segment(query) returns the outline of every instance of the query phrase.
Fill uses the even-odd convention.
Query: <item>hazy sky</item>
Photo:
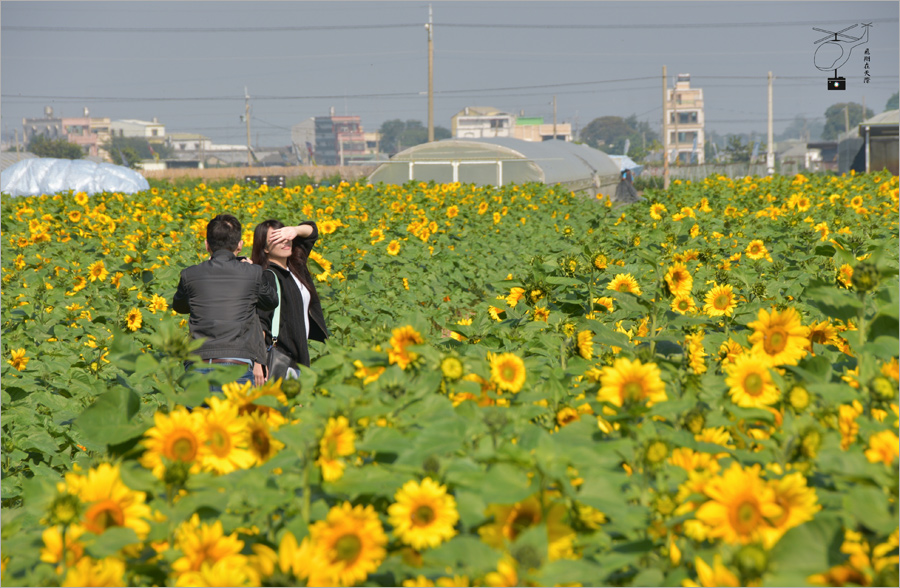
[[[94,117],[157,119],[171,132],[200,132],[218,143],[246,143],[244,86],[250,91],[252,141],[262,146],[288,145],[291,125],[330,112],[359,115],[366,131],[376,131],[383,121],[397,118],[427,121],[427,2],[251,2],[233,1],[77,2],[3,1],[0,5],[0,112],[4,134],[21,128],[23,117],[39,117],[47,104],[60,116],[80,116],[86,106]],[[693,86],[705,90],[707,130],[719,133],[766,132],[768,70],[775,74],[774,110],[776,134],[797,114],[820,118],[829,104],[862,101],[877,114],[900,85],[899,2],[607,2],[603,1],[465,2],[433,2],[435,124],[449,128],[451,116],[466,106],[491,106],[552,121],[554,94],[557,98],[557,119],[580,128],[598,116],[635,116],[660,127],[663,65],[667,66],[671,85],[677,73],[691,73]],[[847,91],[827,91],[827,78],[835,74],[816,69],[815,42],[827,35],[812,28],[836,32],[856,24],[845,34],[859,37],[865,22],[872,22],[868,43],[855,48],[837,74],[847,79]],[[870,84],[863,84],[865,48],[870,49]]]

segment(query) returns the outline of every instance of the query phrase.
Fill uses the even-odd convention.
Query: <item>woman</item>
[[[276,288],[276,278],[280,289],[280,323],[277,342],[277,348],[289,356],[292,361],[287,377],[298,377],[297,364],[310,365],[308,339],[323,341],[329,336],[317,292],[307,265],[308,257],[318,237],[318,231],[315,222],[307,221],[297,226],[286,226],[278,220],[266,220],[255,227],[251,261],[263,267],[265,278],[272,289]],[[268,347],[272,342],[272,319],[275,311],[258,311]]]

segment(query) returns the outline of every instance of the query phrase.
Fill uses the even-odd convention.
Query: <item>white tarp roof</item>
[[[44,158],[34,158],[21,161],[2,171],[0,175],[0,191],[11,196],[32,196],[44,194],[54,194],[70,190],[90,194],[106,192],[133,193],[150,189],[149,184],[145,178],[138,173],[126,167],[105,163],[98,163],[87,160],[75,160]]]

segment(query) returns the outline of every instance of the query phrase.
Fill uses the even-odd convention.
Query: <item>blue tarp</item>
[[[21,161],[5,169],[0,176],[0,192],[14,196],[32,196],[44,194],[54,194],[70,190],[90,194],[106,192],[115,192],[129,194],[149,189],[149,184],[145,178],[138,173],[126,167],[105,163],[97,163],[86,160],[73,160],[46,158],[34,158]]]
[[[619,171],[622,172],[631,169],[634,177],[639,176],[643,169],[643,166],[636,163],[629,157],[625,155],[608,155],[619,167]]]

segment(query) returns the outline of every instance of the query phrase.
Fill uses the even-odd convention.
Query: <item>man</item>
[[[266,351],[256,309],[267,311],[275,309],[279,303],[277,292],[263,279],[261,266],[241,262],[237,257],[243,246],[241,235],[241,223],[232,215],[223,214],[217,216],[208,223],[205,245],[211,256],[209,260],[182,270],[178,287],[173,299],[172,307],[177,313],[190,314],[189,325],[192,337],[206,339],[198,352],[205,364],[247,365],[248,370],[237,382],[242,383],[252,381],[258,386],[264,383],[263,365],[266,361]]]

